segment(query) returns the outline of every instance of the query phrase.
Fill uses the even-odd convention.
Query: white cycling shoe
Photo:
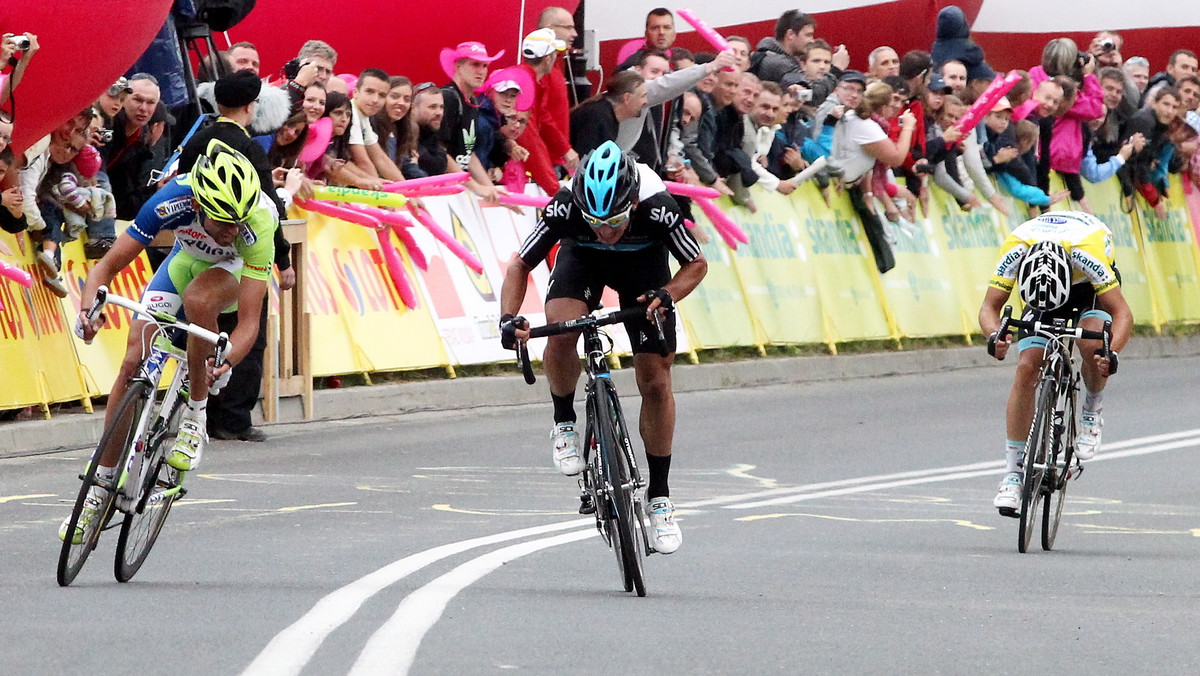
[[[100,510],[108,496],[108,491],[100,486],[94,485],[89,488],[88,494],[85,499],[83,508],[72,537],[71,543],[77,545],[82,543],[91,530],[99,526],[99,521],[102,517]],[[60,540],[66,540],[71,518],[69,514],[61,525],[58,533]]]
[[[570,476],[578,475],[584,469],[584,463],[580,448],[579,436],[576,431],[574,422],[555,423],[551,436],[554,445],[553,460],[556,467],[563,475]]]
[[[208,439],[205,420],[203,413],[197,418],[190,415],[186,408],[180,423],[176,440],[166,461],[168,465],[180,471],[190,471],[195,469],[199,466],[205,444]]]
[[[1023,478],[1020,472],[1013,472],[1007,474],[1001,481],[993,503],[1001,515],[1011,517],[1019,516]]]
[[[646,514],[649,520],[651,531],[651,542],[655,551],[662,554],[670,554],[678,550],[682,542],[682,534],[679,525],[675,522],[673,502],[667,497],[658,497],[649,501],[646,507]]]
[[[1083,410],[1080,418],[1079,433],[1076,439],[1075,450],[1075,456],[1080,460],[1089,460],[1094,458],[1100,444],[1103,421],[1100,413]]]

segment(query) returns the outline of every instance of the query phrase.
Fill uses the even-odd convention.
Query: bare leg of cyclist
[[[553,461],[557,469],[564,475],[573,476],[581,472],[584,466],[579,435],[575,427],[575,417],[572,403],[582,369],[577,350],[579,334],[565,334],[549,337],[543,357],[544,368],[552,397],[555,402],[555,424],[552,430]],[[546,316],[549,323],[569,320],[586,314],[588,310],[586,303],[577,299],[565,298],[555,298],[546,302]]]
[[[1081,358],[1081,368],[1085,391],[1080,419],[1079,434],[1076,439],[1075,454],[1081,460],[1088,460],[1094,457],[1100,444],[1102,424],[1103,392],[1107,383],[1107,376],[1100,374],[1100,367],[1096,364],[1095,352],[1104,346],[1101,340],[1079,340],[1078,345]],[[1101,331],[1107,314],[1102,317],[1093,315],[1081,319],[1080,326],[1087,330]]]
[[[1027,438],[1032,421],[1035,405],[1034,398],[1044,350],[1039,348],[1028,348],[1020,352],[1013,385],[1007,405],[1006,424],[1007,438],[1015,440],[1023,440]]]
[[[177,439],[166,462],[180,471],[194,470],[199,464],[207,437],[206,408],[210,386],[207,360],[213,350],[210,343],[189,334],[187,354],[189,373],[189,399],[182,414]],[[220,312],[238,300],[239,281],[228,270],[211,268],[196,276],[183,292],[184,309],[189,322],[213,331],[218,330],[217,318]]]
[[[669,474],[676,414],[670,367],[673,362],[673,354],[665,358],[653,353],[637,353],[634,357],[637,384],[642,398],[639,429],[647,454],[648,476],[646,511],[650,524],[650,533],[655,551],[665,554],[674,553],[682,543],[681,529],[674,519],[674,507],[669,496]]]
[[[131,322],[127,342],[127,350],[123,359],[118,375],[113,384],[109,395],[105,413],[105,429],[113,422],[113,418],[119,403],[127,391],[130,380],[137,375],[139,368],[149,351],[154,332],[151,324],[148,320],[136,319]],[[110,444],[108,448],[104,449],[100,461],[101,467],[110,468],[117,463],[122,449],[116,444]],[[123,439],[125,434],[115,434],[114,438]]]

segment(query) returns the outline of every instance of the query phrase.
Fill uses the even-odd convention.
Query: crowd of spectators
[[[694,52],[675,46],[675,16],[661,7],[646,16],[645,37],[592,97],[572,107],[563,70],[564,52],[579,36],[571,11],[549,6],[522,42],[519,66],[492,68],[506,55],[473,40],[447,47],[437,55],[446,80],[420,83],[375,67],[338,77],[335,48],[321,40],[308,40],[278,78],[266,77],[254,44],[240,41],[204,65],[196,96],[215,124],[194,133],[200,138],[219,137],[252,155],[265,181],[281,184],[288,170],[298,167],[312,181],[374,189],[391,181],[459,171],[468,173],[467,188],[490,203],[531,181],[552,194],[587,152],[612,139],[666,179],[713,187],[754,212],[751,185],[787,195],[808,179],[824,190],[847,190],[882,272],[894,266],[889,243],[927,205],[931,180],[946,191],[963,211],[990,207],[1008,213],[1007,192],[1033,212],[1069,198],[1088,211],[1084,184],[1119,176],[1128,209],[1139,198],[1162,215],[1170,171],[1199,175],[1200,84],[1195,53],[1179,48],[1159,73],[1142,57],[1125,58],[1122,35],[1103,30],[1083,49],[1069,38],[1052,39],[1014,88],[988,111],[982,123],[964,133],[956,124],[996,77],[959,7],[939,11],[936,40],[929,49],[901,53],[884,44],[861,56],[819,34],[816,19],[796,9],[782,13],[772,34],[758,39],[729,35],[730,50],[719,53]],[[88,257],[101,257],[113,241],[115,219],[130,219],[163,180],[195,160],[194,150],[171,164],[171,143],[184,135],[166,108],[155,76],[137,72],[116,82],[90,106],[17,158],[7,146],[15,120],[0,109],[0,176],[4,187],[0,223],[7,231],[29,230],[47,286],[64,296],[58,248],[63,241],[83,238]],[[0,91],[0,107],[9,99],[38,48],[36,35],[4,36],[0,61],[14,64]],[[1050,189],[1056,173],[1067,189]]]

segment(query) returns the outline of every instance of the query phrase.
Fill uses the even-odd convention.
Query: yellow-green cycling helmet
[[[187,180],[197,201],[205,215],[216,220],[229,223],[240,223],[247,220],[259,202],[261,185],[256,169],[246,157],[221,141],[213,138],[203,155],[198,158]]]

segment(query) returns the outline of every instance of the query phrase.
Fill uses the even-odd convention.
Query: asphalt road
[[[112,580],[113,533],[107,534],[72,588],[55,585],[56,529],[73,501],[85,455],[80,451],[0,460],[0,674],[150,673],[208,674],[472,674],[516,671],[536,674],[981,673],[1043,670],[1061,674],[1196,673],[1195,628],[1200,622],[1196,572],[1200,553],[1200,418],[1195,387],[1200,357],[1125,361],[1107,396],[1105,446],[1072,488],[1054,552],[1016,553],[1017,521],[997,516],[991,505],[1003,454],[1003,408],[1010,371],[994,369],[681,394],[672,490],[686,539],[678,554],[650,556],[646,564],[648,598],[622,593],[615,560],[588,521],[575,515],[577,489],[549,465],[549,406],[513,406],[274,427],[266,444],[213,442],[143,570],[127,585]],[[626,396],[627,413],[636,418],[637,398]]]

